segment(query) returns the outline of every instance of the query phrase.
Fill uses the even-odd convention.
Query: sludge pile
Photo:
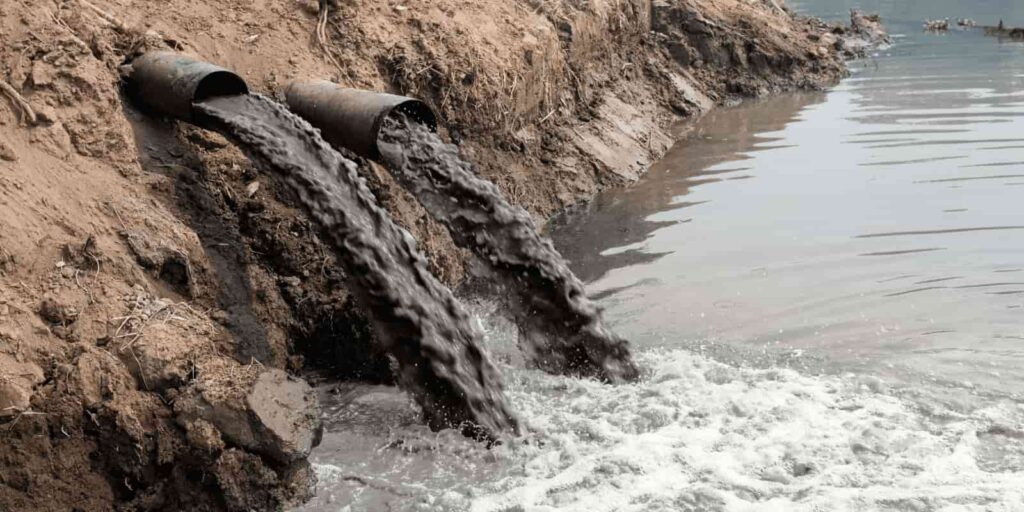
[[[132,76],[140,101],[163,112],[217,131],[238,145],[257,164],[294,192],[306,213],[319,224],[322,238],[333,248],[361,304],[369,311],[381,346],[399,362],[398,382],[417,399],[432,429],[458,428],[471,437],[492,439],[500,432],[519,431],[518,423],[503,395],[499,375],[483,351],[465,309],[429,271],[413,239],[387,216],[357,173],[356,164],[331,147],[309,123],[264,96],[249,94],[245,84],[235,74],[176,54],[160,53],[142,56]],[[493,185],[474,177],[470,166],[426,127],[396,117],[385,124],[385,158],[399,177],[419,198],[429,212],[448,227],[456,241],[494,265],[495,273],[515,294],[514,306],[537,365],[549,371],[597,377],[609,381],[633,380],[639,375],[625,342],[605,329],[595,306],[584,297],[582,284],[574,277],[550,243],[539,237],[527,213],[506,203]],[[373,146],[384,123],[369,125]]]

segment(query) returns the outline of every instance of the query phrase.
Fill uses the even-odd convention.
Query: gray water
[[[1021,396],[1024,387],[1024,208],[1024,46],[987,37],[982,30],[929,34],[920,30],[923,18],[970,17],[983,24],[1024,22],[1024,2],[860,2],[866,9],[880,9],[897,45],[872,59],[855,63],[853,76],[827,94],[808,94],[757,102],[711,113],[635,187],[603,194],[587,208],[558,220],[552,232],[557,244],[607,310],[614,327],[641,346],[724,345],[741,353],[772,352],[776,359],[819,355],[839,369],[854,368],[912,381],[937,380],[945,384]],[[851,2],[819,0],[793,3],[795,8],[828,17],[843,16]]]
[[[414,396],[432,428],[457,428],[474,437],[490,437],[517,429],[517,422],[502,394],[501,379],[481,349],[477,335],[464,308],[431,273],[411,236],[396,226],[375,199],[358,174],[354,163],[333,150],[308,123],[273,101],[258,94],[214,98],[194,106],[207,124],[223,133],[297,196],[302,207],[319,225],[322,237],[334,250],[361,305],[368,309],[381,347],[399,362],[398,379],[404,389]]]
[[[445,143],[427,127],[397,115],[385,121],[379,140],[382,159],[403,186],[410,190],[431,216],[446,226],[456,244],[467,249],[480,260],[489,280],[497,284],[493,293],[502,296],[518,327],[521,348],[527,352],[530,364],[555,374],[596,378],[611,382],[634,381],[640,374],[631,356],[628,343],[606,328],[597,306],[586,296],[583,285],[571,271],[550,241],[540,236],[528,211],[509,203],[494,184],[478,177],[470,164],[460,157],[457,147]]]
[[[1024,24],[1024,2],[1004,0],[859,2],[866,9],[880,10],[896,42],[892,48],[852,65],[854,75],[831,91],[769,99],[711,113],[634,187],[608,192],[556,222],[549,231],[613,329],[632,341],[644,378],[636,383],[611,386],[502,365],[508,397],[530,434],[489,451],[446,432],[435,434],[418,425],[403,397],[385,388],[345,388],[326,395],[328,432],[312,459],[320,480],[317,498],[302,510],[643,511],[1024,511],[1024,370],[1024,322],[1024,227],[1018,195],[1024,191],[1024,46],[984,36],[982,32],[921,33],[924,18],[971,17],[981,24]],[[844,21],[854,3],[840,0],[789,1],[798,10]],[[492,321],[495,304],[478,311],[489,349],[514,341],[514,328]]]

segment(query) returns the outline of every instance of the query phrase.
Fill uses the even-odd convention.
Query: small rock
[[[305,381],[289,377],[286,373],[280,370],[270,370],[261,374],[246,399],[248,406],[262,424],[266,438],[264,447],[272,456],[283,461],[294,461],[306,457],[319,442],[321,435],[316,394]]]
[[[284,371],[277,369],[267,369],[254,378],[240,383],[234,372],[226,371],[219,375],[203,377],[174,403],[179,424],[186,425],[198,419],[207,421],[217,428],[230,443],[268,457],[280,463],[290,463],[304,459],[319,442],[322,434],[315,391],[304,381],[290,377]]]
[[[59,118],[54,108],[47,105],[36,107],[35,111],[37,118],[37,123],[44,125],[51,125],[59,121]]]
[[[31,72],[31,78],[32,84],[36,87],[45,87],[53,84],[54,71],[52,67],[41,63],[37,61],[33,66]]]
[[[0,141],[0,160],[12,162],[16,162],[18,159],[17,155],[12,148],[2,141]]]
[[[258,181],[254,181],[246,186],[246,191],[247,197],[253,197],[258,191],[260,187],[260,183]]]

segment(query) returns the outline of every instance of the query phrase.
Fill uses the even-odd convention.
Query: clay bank
[[[551,271],[509,286],[541,291],[512,301],[526,312],[545,290],[561,290],[545,303],[575,310],[581,350],[569,343],[533,361],[541,368],[617,381],[637,373],[615,336],[602,328],[554,250],[527,227],[535,221],[606,188],[631,183],[672,144],[671,125],[741,98],[830,86],[846,73],[843,62],[885,39],[876,19],[855,14],[847,27],[792,15],[778,0],[535,2],[424,0],[395,5],[363,0],[332,3],[95,0],[17,2],[0,5],[0,257],[0,510],[277,510],[306,501],[317,488],[307,457],[321,436],[317,397],[309,382],[330,379],[401,385],[414,395],[432,427],[458,426],[468,418],[492,431],[514,431],[515,415],[501,404],[500,376],[448,288],[465,281],[469,256],[515,255],[496,271],[499,276],[542,262]],[[436,115],[445,146],[431,133],[389,132],[382,165],[332,148],[274,101],[292,81],[320,78],[349,87],[419,97]],[[169,111],[134,101],[124,79],[136,57],[169,50],[233,69],[255,95],[204,103],[209,130],[164,118]],[[418,165],[445,171],[457,190],[511,222],[466,224],[467,217],[429,200],[436,191],[404,165],[419,158]],[[523,251],[471,239],[458,229],[504,229]],[[268,129],[308,139],[302,153],[275,150]],[[345,169],[346,189],[314,169]],[[368,271],[382,260],[407,262],[399,269]],[[347,211],[321,193],[334,199],[354,190]],[[434,324],[405,324],[412,309]],[[386,245],[366,244],[361,229]],[[252,111],[279,121],[259,124]],[[541,329],[526,321],[524,333]]]

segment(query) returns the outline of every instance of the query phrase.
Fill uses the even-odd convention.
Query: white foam
[[[401,427],[376,440],[360,438],[354,443],[335,445],[336,454],[319,452],[315,468],[321,479],[320,498],[305,510],[374,509],[492,512],[563,511],[702,511],[715,512],[779,511],[860,511],[997,512],[1024,511],[1024,408],[1010,401],[990,401],[974,409],[896,396],[878,377],[811,377],[789,370],[737,369],[682,350],[646,352],[638,358],[647,375],[641,383],[615,386],[547,375],[531,370],[504,368],[509,397],[533,433],[489,450],[451,433],[432,434],[422,427]],[[351,498],[323,500],[336,492]],[[367,492],[351,495],[353,485]],[[339,475],[358,475],[356,483]],[[365,453],[350,446],[366,446]]]
[[[610,386],[513,369],[507,385],[513,402],[535,432],[535,443],[505,447],[522,468],[498,481],[480,485],[470,507],[474,512],[571,510],[586,511],[853,511],[876,510],[940,511],[1024,511],[1024,475],[1017,466],[990,473],[979,468],[979,435],[997,426],[1019,432],[1024,411],[1017,404],[1002,402],[965,414],[884,394],[888,389],[876,379],[809,377],[787,370],[735,369],[683,351],[645,353],[640,360],[650,373],[644,382],[633,385]],[[999,438],[1008,445],[1023,443],[1012,435]]]

